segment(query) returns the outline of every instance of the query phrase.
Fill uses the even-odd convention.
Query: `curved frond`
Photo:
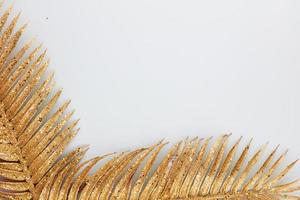
[[[53,94],[53,75],[47,76],[45,72],[49,62],[46,58],[46,51],[41,51],[42,47],[40,46],[32,48],[32,39],[19,49],[17,44],[27,25],[17,28],[19,14],[10,20],[11,7],[5,11],[0,18],[0,127],[0,175],[2,178],[0,182],[0,197],[7,199],[38,199],[42,190],[47,182],[52,177],[51,174],[59,172],[81,158],[86,150],[86,147],[78,149],[63,157],[61,156],[68,144],[79,130],[75,127],[78,121],[71,121],[72,112],[68,113],[67,109],[70,102],[68,101],[56,109],[61,90]]]
[[[251,141],[245,147],[240,147],[241,138],[232,145],[228,145],[229,135],[223,135],[214,142],[210,142],[212,138],[204,139],[187,139],[176,144],[170,149],[166,156],[162,158],[157,166],[155,165],[158,155],[166,144],[161,142],[153,146],[113,156],[89,176],[87,172],[103,157],[90,160],[85,162],[79,166],[74,165],[58,173],[51,179],[47,183],[42,193],[44,199],[83,199],[89,199],[94,200],[99,199],[144,200],[148,199],[159,200],[200,200],[243,199],[260,200],[299,199],[300,197],[292,193],[300,190],[299,181],[295,180],[287,183],[281,183],[281,181],[294,165],[297,161],[293,162],[281,170],[276,170],[285,157],[286,152],[278,156],[277,155],[278,146],[263,159],[263,152],[266,146],[265,144],[252,155],[248,155]],[[80,175],[75,176],[76,172]],[[238,149],[242,150],[240,153]]]

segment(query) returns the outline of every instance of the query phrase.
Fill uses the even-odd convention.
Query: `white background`
[[[250,1],[238,0],[220,1],[212,0],[207,1],[197,0],[184,1],[176,0],[83,0],[17,0],[15,4],[15,13],[22,10],[22,20],[30,23],[24,39],[29,39],[34,36],[48,48],[48,55],[51,59],[50,71],[55,71],[57,84],[64,88],[63,99],[72,98],[72,107],[77,109],[76,116],[81,118],[80,133],[71,145],[73,147],[82,144],[91,144],[89,157],[113,151],[121,151],[151,144],[163,138],[173,142],[188,136],[216,136],[223,133],[233,133],[234,140],[242,134],[247,142],[253,136],[255,146],[270,141],[269,150],[280,143],[280,151],[290,148],[289,162],[298,157],[300,150],[300,28],[300,0],[258,0]]]

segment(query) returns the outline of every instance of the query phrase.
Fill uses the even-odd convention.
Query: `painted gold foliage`
[[[283,178],[295,164],[296,161],[285,167],[280,167],[286,153],[277,156],[277,147],[263,158],[262,156],[265,145],[249,156],[250,143],[246,145],[240,145],[241,138],[232,145],[228,144],[229,135],[224,135],[215,140],[197,138],[184,140],[171,147],[164,157],[160,158],[160,153],[167,144],[162,141],[147,148],[141,148],[133,151],[96,157],[86,161],[80,161],[87,150],[86,146],[80,147],[66,154],[64,150],[77,133],[77,120],[72,120],[73,112],[68,112],[69,100],[58,107],[57,103],[62,91],[53,92],[53,75],[45,73],[48,64],[41,46],[34,48],[31,41],[27,43],[21,48],[17,44],[26,26],[17,27],[18,15],[14,17],[10,16],[11,7],[2,13],[0,20],[0,164],[0,199],[41,199],[62,200],[69,199],[96,200],[100,199],[161,200],[207,200],[236,199],[263,200],[300,199],[295,193],[300,189],[296,181],[281,183]]]

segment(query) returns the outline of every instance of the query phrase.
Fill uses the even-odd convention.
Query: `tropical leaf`
[[[118,154],[109,154],[82,162],[81,160],[87,150],[87,146],[82,146],[68,153],[64,153],[66,147],[78,132],[77,124],[79,120],[72,120],[73,112],[68,112],[69,100],[58,107],[57,103],[62,91],[55,92],[53,85],[53,74],[48,75],[45,72],[49,62],[46,58],[46,51],[42,51],[41,45],[33,49],[31,40],[19,49],[17,44],[27,25],[17,28],[18,15],[10,20],[11,7],[0,16],[0,177],[0,199],[30,199],[73,200],[80,199],[84,200],[113,199],[136,200],[140,199],[167,200],[195,200],[248,199],[259,200],[300,199],[294,192],[299,191],[298,180],[281,184],[283,178],[295,164],[296,160],[278,172],[280,165],[284,159],[286,152],[276,157],[277,146],[264,160],[262,156],[265,146],[255,152],[252,156],[248,155],[251,143],[239,149],[241,138],[233,145],[228,144],[229,135],[224,135],[212,142],[211,138],[205,139],[187,139],[174,145],[162,159],[158,158],[160,153],[167,144],[162,141],[152,146]]]

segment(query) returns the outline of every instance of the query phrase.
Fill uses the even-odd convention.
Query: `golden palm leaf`
[[[166,144],[162,141],[152,146],[118,154],[110,154],[81,162],[82,158],[87,150],[86,146],[79,147],[66,155],[62,155],[66,147],[79,130],[75,127],[78,121],[71,121],[73,112],[67,112],[69,100],[55,110],[61,91],[53,92],[52,74],[46,76],[45,71],[49,62],[45,59],[45,52],[41,52],[41,46],[31,50],[32,41],[19,48],[17,44],[26,26],[16,29],[19,15],[9,21],[11,7],[2,14],[0,21],[0,177],[0,199],[41,199],[62,200],[69,199],[96,200],[100,199],[161,200],[193,200],[250,199],[257,200],[300,199],[294,192],[300,189],[296,181],[285,183],[280,183],[282,179],[294,165],[297,161],[278,171],[286,153],[276,157],[276,148],[265,159],[261,159],[265,146],[255,152],[253,156],[248,155],[250,143],[238,151],[241,139],[232,145],[227,144],[230,135],[223,135],[213,142],[209,139],[187,139],[174,145],[162,159],[158,159],[159,153]],[[90,170],[101,161],[104,162],[92,174]],[[157,160],[161,160],[155,168]]]

